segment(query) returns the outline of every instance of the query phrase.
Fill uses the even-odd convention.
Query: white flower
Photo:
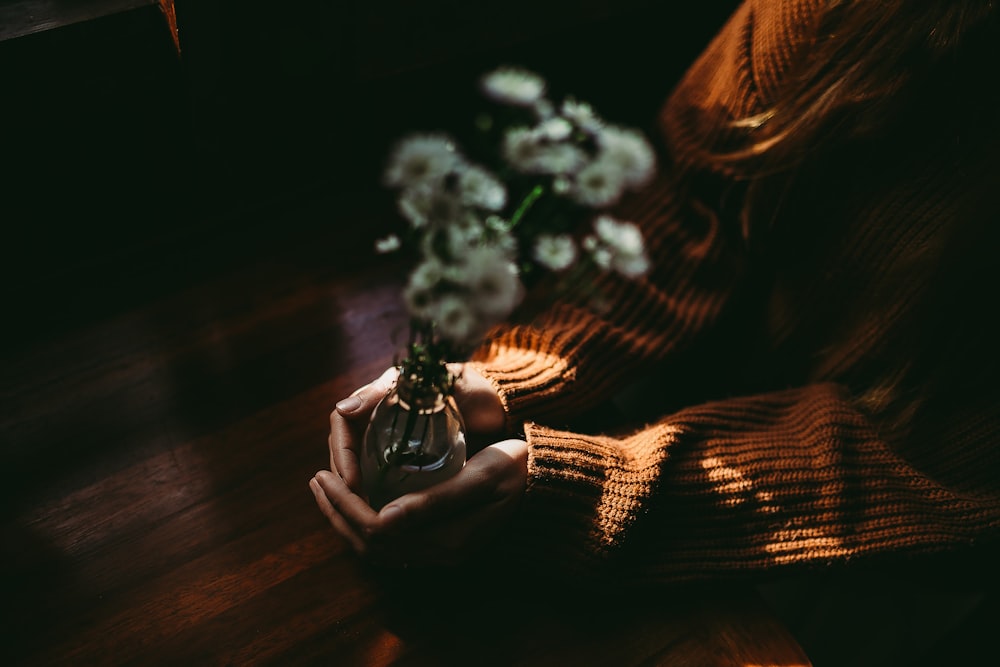
[[[643,253],[643,241],[641,231],[634,223],[620,222],[607,215],[602,215],[595,220],[594,227],[599,239],[619,253],[638,254]]]
[[[437,260],[432,258],[424,261],[413,270],[410,276],[408,287],[418,290],[432,290],[437,287],[444,277],[445,273],[445,267]]]
[[[443,134],[415,134],[401,140],[394,148],[383,177],[385,185],[392,187],[408,187],[441,177],[459,165],[462,161],[451,139]]]
[[[600,131],[604,124],[603,120],[597,116],[592,107],[587,103],[578,101],[571,97],[564,100],[561,106],[561,115],[574,125],[587,132],[594,133]]]
[[[508,316],[521,300],[523,290],[515,264],[509,260],[502,249],[494,246],[482,246],[471,250],[463,260],[464,275],[460,277],[460,282],[469,289],[471,301],[478,313],[497,321]]]
[[[637,131],[608,126],[601,130],[597,137],[601,152],[601,160],[606,160],[618,165],[622,172],[625,184],[635,188],[646,184],[653,175],[656,167],[655,153],[646,139]]]
[[[435,301],[435,291],[444,279],[445,267],[438,261],[432,258],[424,261],[413,270],[403,294],[410,314],[418,318],[427,319],[433,310]]]
[[[584,241],[584,247],[598,266],[606,270],[613,270],[628,278],[636,278],[648,272],[650,265],[645,249],[641,231],[634,223],[617,221],[608,216],[599,216],[595,221],[594,225],[596,236],[588,236]]]
[[[434,228],[424,232],[421,242],[421,251],[425,257],[437,257],[443,262],[449,263],[459,261],[468,254],[469,250],[481,243],[486,230],[483,221],[467,210],[465,214],[444,225],[439,225]],[[453,270],[449,264],[449,270]]]
[[[378,254],[386,254],[391,253],[397,250],[401,247],[401,240],[396,234],[390,234],[385,237],[375,240],[375,249]]]
[[[528,171],[538,158],[541,148],[539,144],[537,135],[528,127],[519,126],[510,128],[505,132],[502,142],[502,153],[507,162],[521,171]]]
[[[501,67],[483,76],[480,83],[484,93],[495,100],[504,103],[521,106],[531,106],[540,100],[545,93],[546,85],[544,80],[536,74],[524,69],[512,67]]]
[[[585,240],[585,245],[593,260],[599,267],[605,270],[611,270],[614,256],[611,250],[605,246],[599,245],[594,237],[587,237]]]
[[[454,233],[456,239],[461,239],[466,247],[479,243],[482,239],[486,231],[486,225],[484,221],[472,211],[466,210],[463,215],[459,216],[450,224],[446,227],[449,231]]]
[[[612,253],[608,247],[600,242],[596,236],[589,235],[583,239],[582,244],[583,248],[591,257],[594,262],[601,268],[607,270],[611,268]]]
[[[517,238],[507,229],[495,231],[491,239],[490,244],[505,256],[512,260],[517,257],[518,247]]]
[[[398,206],[401,214],[411,223],[412,227],[418,229],[426,226],[431,223],[445,223],[457,220],[463,215],[464,209],[458,199],[453,195],[445,191],[436,183],[424,182],[405,189],[399,197]]]
[[[481,325],[475,313],[465,297],[455,293],[445,295],[433,305],[429,313],[429,317],[437,326],[439,334],[446,339],[460,343],[468,341],[477,333]]]
[[[564,118],[558,117],[554,117],[543,121],[536,128],[536,132],[541,136],[553,141],[562,141],[567,139],[571,136],[573,129],[572,124]]]
[[[511,231],[510,222],[499,216],[495,215],[489,215],[485,221],[485,226],[487,233],[485,236],[487,244],[501,252],[504,256],[512,260],[516,258],[518,253],[518,244],[517,239]]]
[[[645,274],[649,271],[650,265],[648,258],[643,254],[635,255],[630,255],[620,254],[615,256],[612,262],[612,267],[619,273],[627,278],[638,278]]]
[[[502,147],[503,156],[512,167],[524,173],[547,174],[564,174],[576,172],[585,162],[587,158],[586,153],[579,147],[566,143],[553,143],[536,130],[524,127],[515,127],[509,129],[505,134]]]
[[[554,271],[560,271],[566,269],[575,261],[577,253],[576,245],[571,237],[565,234],[558,235],[540,235],[536,240],[533,255],[537,262],[547,268]]]
[[[620,198],[625,184],[624,174],[619,164],[605,160],[596,160],[583,168],[577,174],[570,195],[575,201],[586,206],[595,207],[607,206],[614,203]]]
[[[536,159],[534,166],[538,173],[560,175],[576,173],[585,164],[587,157],[585,152],[577,146],[564,143],[550,144],[543,147]]]
[[[507,232],[510,228],[510,222],[504,218],[498,215],[490,215],[486,217],[485,224],[487,228],[494,232]]]
[[[458,183],[459,197],[465,205],[478,207],[493,211],[498,211],[506,205],[507,199],[506,187],[492,173],[480,167],[471,165],[464,168],[459,172]]]

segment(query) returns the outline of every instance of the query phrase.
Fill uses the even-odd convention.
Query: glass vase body
[[[379,403],[373,412],[364,436],[360,458],[363,486],[370,504],[376,511],[392,500],[404,494],[424,489],[452,477],[463,468],[466,460],[466,443],[464,422],[452,397],[435,392],[419,391],[402,378]]]

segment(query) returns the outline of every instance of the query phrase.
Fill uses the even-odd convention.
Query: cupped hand
[[[328,436],[328,444],[330,456],[330,470],[337,474],[352,492],[361,496],[360,445],[372,412],[379,402],[390,391],[398,376],[398,368],[390,367],[379,378],[355,391],[348,397],[338,402],[330,415],[330,432]]]
[[[522,439],[496,442],[503,430],[506,418],[502,404],[493,385],[473,368],[455,366],[451,368],[457,377],[454,396],[464,419],[471,452],[476,452],[483,442],[495,442],[470,457],[463,470],[453,478],[429,489],[398,498],[376,513],[363,497],[359,455],[364,432],[373,410],[391,388],[398,375],[397,368],[387,369],[380,377],[339,402],[330,416],[330,471],[321,471],[309,482],[318,506],[334,528],[360,553],[387,564],[444,564],[456,562],[489,539],[515,510],[525,489],[527,472],[527,445]]]
[[[458,564],[500,535],[524,495],[527,478],[527,442],[511,439],[488,446],[471,458],[457,475],[430,488],[398,497],[376,513],[358,494],[354,493],[340,474],[321,470],[309,483],[318,506],[334,528],[349,542],[356,552],[379,564],[391,566]]]
[[[398,376],[398,368],[390,367],[376,380],[358,389],[348,397],[338,402],[334,411],[330,415],[330,433],[328,437],[330,456],[330,470],[338,474],[354,493],[362,495],[359,457],[362,438],[371,414],[378,403],[392,387]],[[486,378],[472,368],[455,365],[451,368],[457,378],[454,390],[454,397],[465,424],[470,450],[475,453],[484,443],[500,440],[506,421],[504,409],[495,388]]]

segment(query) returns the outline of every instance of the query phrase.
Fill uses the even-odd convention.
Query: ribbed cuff
[[[603,536],[598,517],[604,494],[605,465],[607,457],[602,447],[573,434],[548,429],[528,422],[524,429],[528,445],[528,484],[512,545],[521,555],[541,570],[552,569],[547,574],[561,579],[577,574],[600,575],[600,565],[607,555],[607,543]]]
[[[536,408],[563,394],[575,378],[575,371],[564,358],[529,348],[512,347],[495,342],[486,354],[484,359],[471,361],[467,363],[490,381],[496,390],[506,413],[508,432],[521,433],[521,424],[532,416],[537,414]]]

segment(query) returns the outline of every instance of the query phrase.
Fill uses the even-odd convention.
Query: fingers
[[[348,397],[337,403],[335,412],[350,420],[366,419],[377,404],[388,392],[398,377],[398,368],[390,367],[379,378],[355,391]]]
[[[308,483],[320,510],[338,533],[347,540],[356,553],[365,553],[365,542],[336,511],[318,480],[315,477]]]
[[[339,476],[329,471],[322,470],[317,473],[315,478],[325,493],[332,506],[350,525],[354,530],[363,535],[371,533],[377,517],[376,513],[363,498],[352,492]]]
[[[509,440],[488,447],[470,459],[460,473],[452,478],[422,491],[404,495],[385,506],[379,514],[381,530],[392,531],[402,527],[411,528],[447,520],[467,510],[499,500],[511,499],[517,501],[523,493],[526,476],[526,445],[523,441]]]
[[[309,484],[318,507],[336,531],[347,540],[353,550],[374,564],[391,567],[405,566],[411,559],[416,563],[428,563],[432,560],[422,555],[426,548],[417,546],[417,542],[409,542],[404,549],[396,542],[384,539],[379,516],[371,509],[365,501],[352,493],[338,476],[327,471],[319,471]]]
[[[406,562],[415,565],[456,564],[500,532],[505,521],[513,515],[524,493],[526,482],[527,443],[519,440],[508,440],[493,445],[471,458],[461,472],[453,478],[422,491],[407,494],[392,501],[378,513],[350,489],[343,478],[328,471],[319,471],[310,484],[318,505],[331,524],[350,544],[352,548],[371,562],[396,567]]]
[[[359,458],[360,444],[364,436],[365,422],[349,422],[335,410],[331,418],[331,430],[328,437],[331,471],[335,471],[355,494],[361,495],[362,483]]]
[[[365,553],[368,548],[368,543],[375,530],[378,519],[377,515],[363,499],[351,491],[339,475],[324,470],[318,472],[310,483],[320,509],[338,532],[350,541],[353,548],[360,553]]]
[[[361,495],[361,477],[358,453],[367,423],[372,411],[378,403],[389,391],[398,374],[398,368],[388,368],[378,379],[354,391],[351,396],[339,402],[336,408],[330,415],[330,433],[328,439],[331,471],[336,471],[354,493]]]

